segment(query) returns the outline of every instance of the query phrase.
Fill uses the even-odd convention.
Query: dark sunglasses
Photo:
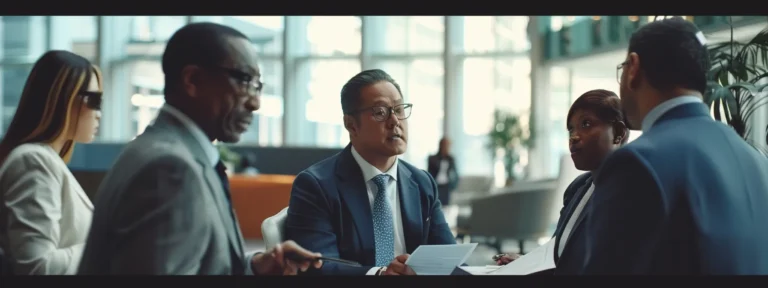
[[[79,94],[83,97],[83,101],[86,105],[89,108],[95,110],[101,110],[102,98],[103,92],[84,91]]]

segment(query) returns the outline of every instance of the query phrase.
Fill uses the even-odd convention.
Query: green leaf
[[[703,99],[707,106],[711,107],[716,98],[715,97],[715,91],[723,87],[718,83],[713,81],[709,81],[707,84],[706,92],[703,98]]]
[[[707,45],[710,57],[710,69],[706,74],[708,81],[704,97],[704,101],[712,111],[712,116],[718,121],[724,120],[730,126],[734,128],[739,135],[757,149],[756,143],[752,143],[748,140],[750,132],[747,127],[751,117],[762,106],[768,104],[768,96],[764,95],[768,85],[764,84],[756,84],[762,82],[764,78],[768,78],[768,27],[759,32],[745,44],[734,40],[730,16],[725,18],[731,26],[731,36],[729,41]],[[768,135],[765,139],[768,146]],[[768,126],[765,131],[768,134]]]
[[[713,117],[714,115],[715,120],[720,121],[721,121],[720,109],[721,103],[720,99],[716,99],[714,102]]]

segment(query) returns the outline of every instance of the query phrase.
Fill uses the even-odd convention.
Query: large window
[[[98,17],[94,16],[50,16],[48,20],[52,30],[50,34],[50,49],[59,49],[71,51],[92,61],[97,61],[97,38]]]
[[[374,54],[410,54],[433,53],[441,53],[444,49],[444,16],[372,16],[367,18],[366,25],[371,25],[373,29],[367,30],[372,32],[373,35],[366,35],[367,38],[374,38],[375,40],[368,49]]]
[[[283,65],[282,61],[283,41],[283,16],[192,16],[192,22],[212,22],[230,26],[243,32],[251,41],[259,54],[259,62],[264,88],[260,106],[249,129],[244,133],[239,144],[269,146],[278,146],[282,144],[283,88]],[[141,133],[156,115],[159,108],[164,103],[163,90],[165,85],[159,56],[163,53],[167,39],[177,30],[186,24],[187,16],[167,17],[171,19],[158,20],[153,16],[133,16],[131,34],[132,44],[128,46],[128,57],[137,57],[147,59],[129,62],[129,88],[130,102],[134,107],[131,118],[131,123],[128,135],[134,136]]]
[[[518,57],[470,57],[463,60],[463,112],[463,129],[465,136],[465,151],[471,151],[472,154],[465,158],[464,169],[471,173],[486,174],[491,172],[491,153],[487,148],[487,134],[494,127],[493,119],[494,111],[498,109],[507,112],[511,112],[520,117],[521,124],[524,128],[528,127],[528,120],[531,99],[530,70],[530,60],[525,56]]]
[[[359,54],[362,48],[362,40],[361,36],[362,20],[357,16],[293,16],[289,18],[291,25],[288,32],[295,34],[290,38],[297,40],[286,47],[285,53],[289,53],[293,61],[286,69],[290,69],[290,84],[293,91],[291,105],[294,112],[292,122],[294,126],[287,127],[292,136],[286,138],[291,140],[291,145],[326,147],[342,147],[348,143],[348,136],[343,126],[343,117],[340,104],[340,92],[343,85],[353,76],[361,71]]]
[[[567,114],[571,105],[578,95],[574,96],[572,92],[576,91],[578,81],[573,77],[569,69],[561,67],[550,67],[549,72],[548,109],[549,131],[543,132],[549,134],[549,143],[548,152],[554,156],[549,158],[549,168],[548,175],[557,176],[560,170],[560,161],[563,156],[570,154],[568,143],[569,135],[567,131]],[[595,89],[601,86],[587,86],[591,89]],[[586,90],[579,93],[587,92]]]
[[[457,50],[456,55],[452,55],[460,73],[458,78],[453,78],[461,82],[454,92],[460,99],[460,110],[453,110],[461,114],[461,129],[452,129],[455,137],[453,150],[461,166],[463,175],[477,175],[490,176],[494,174],[493,155],[488,148],[488,133],[493,127],[493,114],[496,109],[513,113],[519,117],[523,126],[527,128],[530,114],[531,100],[531,62],[527,53],[531,45],[527,35],[529,16],[455,16],[452,21],[457,30],[451,30],[452,46]],[[521,151],[521,164],[526,162],[527,151]]]
[[[131,21],[130,40],[137,42],[166,42],[176,31],[187,23],[187,16],[127,16],[132,18]]]
[[[304,18],[306,26],[302,27],[306,34],[306,40],[309,45],[309,55],[353,55],[360,54],[362,45],[361,30],[361,19],[357,16],[297,16]]]
[[[528,16],[464,16],[464,50],[468,53],[499,52],[511,51],[512,52],[521,52],[529,50],[531,45],[527,35]]]
[[[48,42],[45,36],[48,30],[47,19],[43,16],[1,16],[0,21],[0,58],[0,100],[0,135],[4,134],[12,119],[20,99],[23,87],[35,61],[47,50]]]
[[[400,86],[402,91],[405,102],[413,104],[412,112],[408,120],[408,149],[403,159],[420,168],[425,169],[428,156],[435,153],[438,146],[439,139],[443,136],[443,91],[444,71],[441,58],[429,58],[427,59],[378,61],[375,66],[389,73]]]
[[[263,58],[260,62],[260,68],[264,85],[264,89],[262,93],[260,109],[255,112],[257,117],[254,117],[254,121],[240,142],[248,145],[255,144],[262,146],[280,146],[283,142],[283,136],[282,125],[284,110],[283,91],[283,62],[278,58]]]
[[[164,75],[159,61],[136,61],[128,63],[129,69],[129,79],[126,79],[130,88],[130,102],[133,108],[130,118],[131,124],[128,133],[133,136],[141,134],[156,116],[158,111],[162,106],[164,102],[164,97],[163,93],[164,85]]]
[[[369,57],[366,69],[379,68],[391,75],[400,86],[405,101],[414,105],[411,116],[408,120],[408,134],[409,138],[407,151],[401,158],[422,169],[426,169],[426,162],[429,155],[436,153],[440,138],[444,136],[444,85],[445,77],[443,52],[445,47],[445,16],[366,16],[365,21],[365,52]]]
[[[106,139],[114,141],[127,141],[142,133],[156,116],[159,109],[164,104],[164,96],[163,91],[165,86],[164,75],[162,71],[161,60],[167,41],[175,32],[187,23],[187,16],[104,16],[102,29],[108,31],[112,35],[104,35],[103,44],[106,50],[102,61],[112,68],[112,76],[105,85],[106,95],[103,113],[105,120],[106,128],[114,131],[104,131],[112,135]],[[124,111],[118,107],[130,103],[130,111]]]
[[[466,58],[463,63],[465,73],[463,77],[463,113],[467,118],[464,123],[464,132],[469,135],[486,135],[493,123],[493,110],[498,109],[519,114],[527,114],[531,103],[530,95],[531,91],[530,78],[530,62],[528,58],[524,57],[476,58]]]
[[[360,72],[361,67],[358,60],[309,60],[298,63],[297,71],[306,71],[309,76],[308,80],[298,92],[305,93],[305,120],[309,122],[310,130],[314,145],[321,147],[344,147],[349,141],[348,135],[343,125],[343,114],[341,108],[340,96],[341,88],[351,77]]]
[[[4,134],[11,122],[14,115],[22,93],[23,87],[32,68],[32,64],[18,64],[16,65],[4,65],[0,66],[0,75],[2,75],[2,85],[0,85],[2,102],[2,109],[0,112],[3,116],[0,120],[2,124],[2,130],[0,130],[0,135]]]

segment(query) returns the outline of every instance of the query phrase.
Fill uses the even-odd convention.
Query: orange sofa
[[[279,211],[288,206],[292,184],[295,177],[294,175],[260,175],[254,176],[234,175],[230,175],[229,180],[233,206],[244,238],[247,239],[262,239],[261,227],[261,223],[267,218],[278,213]]]

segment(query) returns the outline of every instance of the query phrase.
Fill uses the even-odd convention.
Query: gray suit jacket
[[[155,123],[141,135],[127,145],[103,181],[96,195],[94,217],[78,274],[245,274],[249,267],[250,255],[246,256],[243,250],[243,241],[221,183],[210,160],[206,159],[203,148],[181,121],[162,109]]]

